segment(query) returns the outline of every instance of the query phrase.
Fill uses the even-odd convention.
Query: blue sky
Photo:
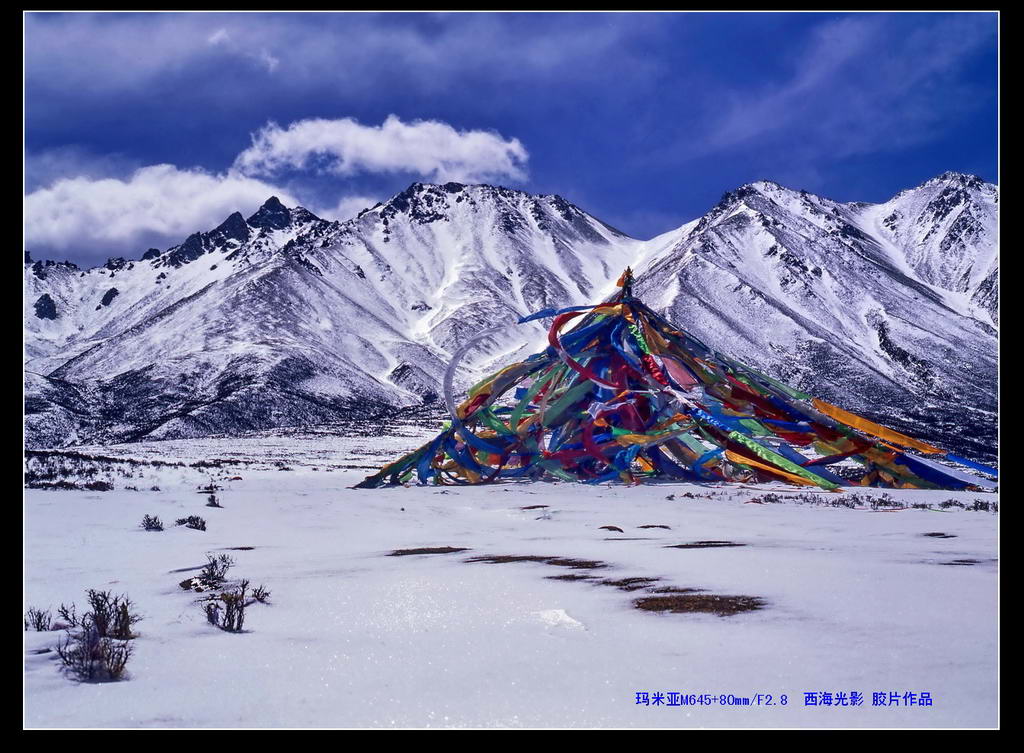
[[[113,255],[136,257],[150,245],[165,248],[194,230],[207,230],[236,209],[248,214],[272,193],[332,218],[343,218],[418,181],[494,182],[536,193],[557,193],[634,237],[649,238],[703,214],[727,191],[762,177],[841,200],[879,201],[947,170],[975,173],[994,183],[997,177],[997,16],[993,13],[622,13],[541,14],[29,13],[25,15],[25,121],[26,245],[36,257],[68,258],[91,265]]]

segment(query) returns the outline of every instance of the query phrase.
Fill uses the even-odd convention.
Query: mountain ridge
[[[75,425],[69,440],[188,436],[342,419],[362,405],[378,409],[436,399],[448,358],[467,339],[504,322],[510,328],[481,342],[467,355],[465,377],[544,345],[541,325],[512,326],[516,319],[537,310],[600,301],[627,264],[637,269],[638,290],[653,306],[715,348],[826,396],[843,397],[833,386],[853,379],[854,408],[879,402],[904,426],[953,428],[951,411],[914,413],[914,406],[936,406],[954,393],[953,382],[939,374],[935,354],[962,353],[953,368],[985,425],[994,425],[998,304],[997,187],[975,176],[945,172],[880,204],[836,201],[761,179],[729,192],[704,216],[648,241],[635,240],[555,194],[537,195],[498,186],[418,183],[346,221],[330,221],[271,197],[247,219],[236,211],[210,231],[194,233],[178,245],[82,270],[71,263],[25,260],[26,369],[36,372],[27,391],[27,442],[51,442],[58,433],[42,424]],[[992,437],[966,445],[981,454]],[[119,394],[140,403],[119,407]]]

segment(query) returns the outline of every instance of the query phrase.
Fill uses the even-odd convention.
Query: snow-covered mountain
[[[654,308],[713,347],[832,402],[966,452],[990,456],[995,445],[997,358],[997,188],[975,177],[947,172],[882,204],[840,203],[765,181],[748,185],[725,195],[720,203],[700,220],[650,242],[638,278],[637,292]]]
[[[442,186],[418,184],[344,223],[322,221],[303,208],[287,209],[274,197],[248,220],[236,213],[209,233],[198,233],[164,252],[149,250],[136,262],[114,259],[95,269],[26,260],[27,435],[31,443],[48,444],[104,439],[177,437],[343,419],[352,414],[435,399],[451,352],[465,340],[495,325],[509,324],[509,335],[498,334],[469,355],[469,366],[507,355],[542,333],[539,323],[511,331],[516,318],[550,306],[583,303],[605,295],[606,282],[631,261],[639,244],[557,196],[533,196],[509,189],[448,183]]]
[[[188,436],[336,420],[436,398],[449,357],[463,343],[490,327],[509,325],[466,355],[470,373],[520,354],[524,343],[542,341],[541,324],[512,326],[517,317],[542,309],[597,301],[612,291],[613,281],[628,263],[638,270],[638,293],[709,345],[853,410],[860,410],[937,440],[952,436],[957,447],[986,458],[994,447],[998,287],[996,222],[997,188],[972,176],[947,173],[878,205],[839,203],[764,181],[739,188],[700,219],[645,243],[628,237],[557,196],[538,196],[490,186],[418,184],[346,222],[329,222],[271,199],[248,220],[236,213],[209,233],[197,233],[166,251],[151,249],[138,260],[113,259],[88,271],[63,263],[25,261],[26,421],[29,444],[51,446],[78,442]]]

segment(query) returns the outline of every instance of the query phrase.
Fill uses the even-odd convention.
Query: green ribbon
[[[728,438],[748,448],[759,457],[771,464],[814,483],[823,488],[830,490],[836,489],[840,486],[809,471],[805,468],[787,459],[781,455],[743,435],[736,431],[729,432]]]

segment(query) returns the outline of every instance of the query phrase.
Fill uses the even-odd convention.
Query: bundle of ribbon
[[[693,336],[672,326],[633,295],[631,269],[617,281],[621,292],[601,304],[538,312],[520,319],[519,323],[551,317],[547,349],[506,367],[471,387],[465,400],[456,406],[451,385],[458,362],[473,342],[466,343],[453,357],[443,385],[452,422],[434,439],[363,480],[359,489],[407,483],[478,484],[507,479],[557,479],[590,483],[613,481],[636,483],[652,478],[698,482],[780,481],[832,490],[851,485],[954,490],[993,488],[996,482],[937,461],[942,459],[994,477],[997,470],[951,454],[787,386],[711,349]],[[842,476],[828,467],[843,462]],[[563,334],[567,324],[582,316],[576,326]]]

